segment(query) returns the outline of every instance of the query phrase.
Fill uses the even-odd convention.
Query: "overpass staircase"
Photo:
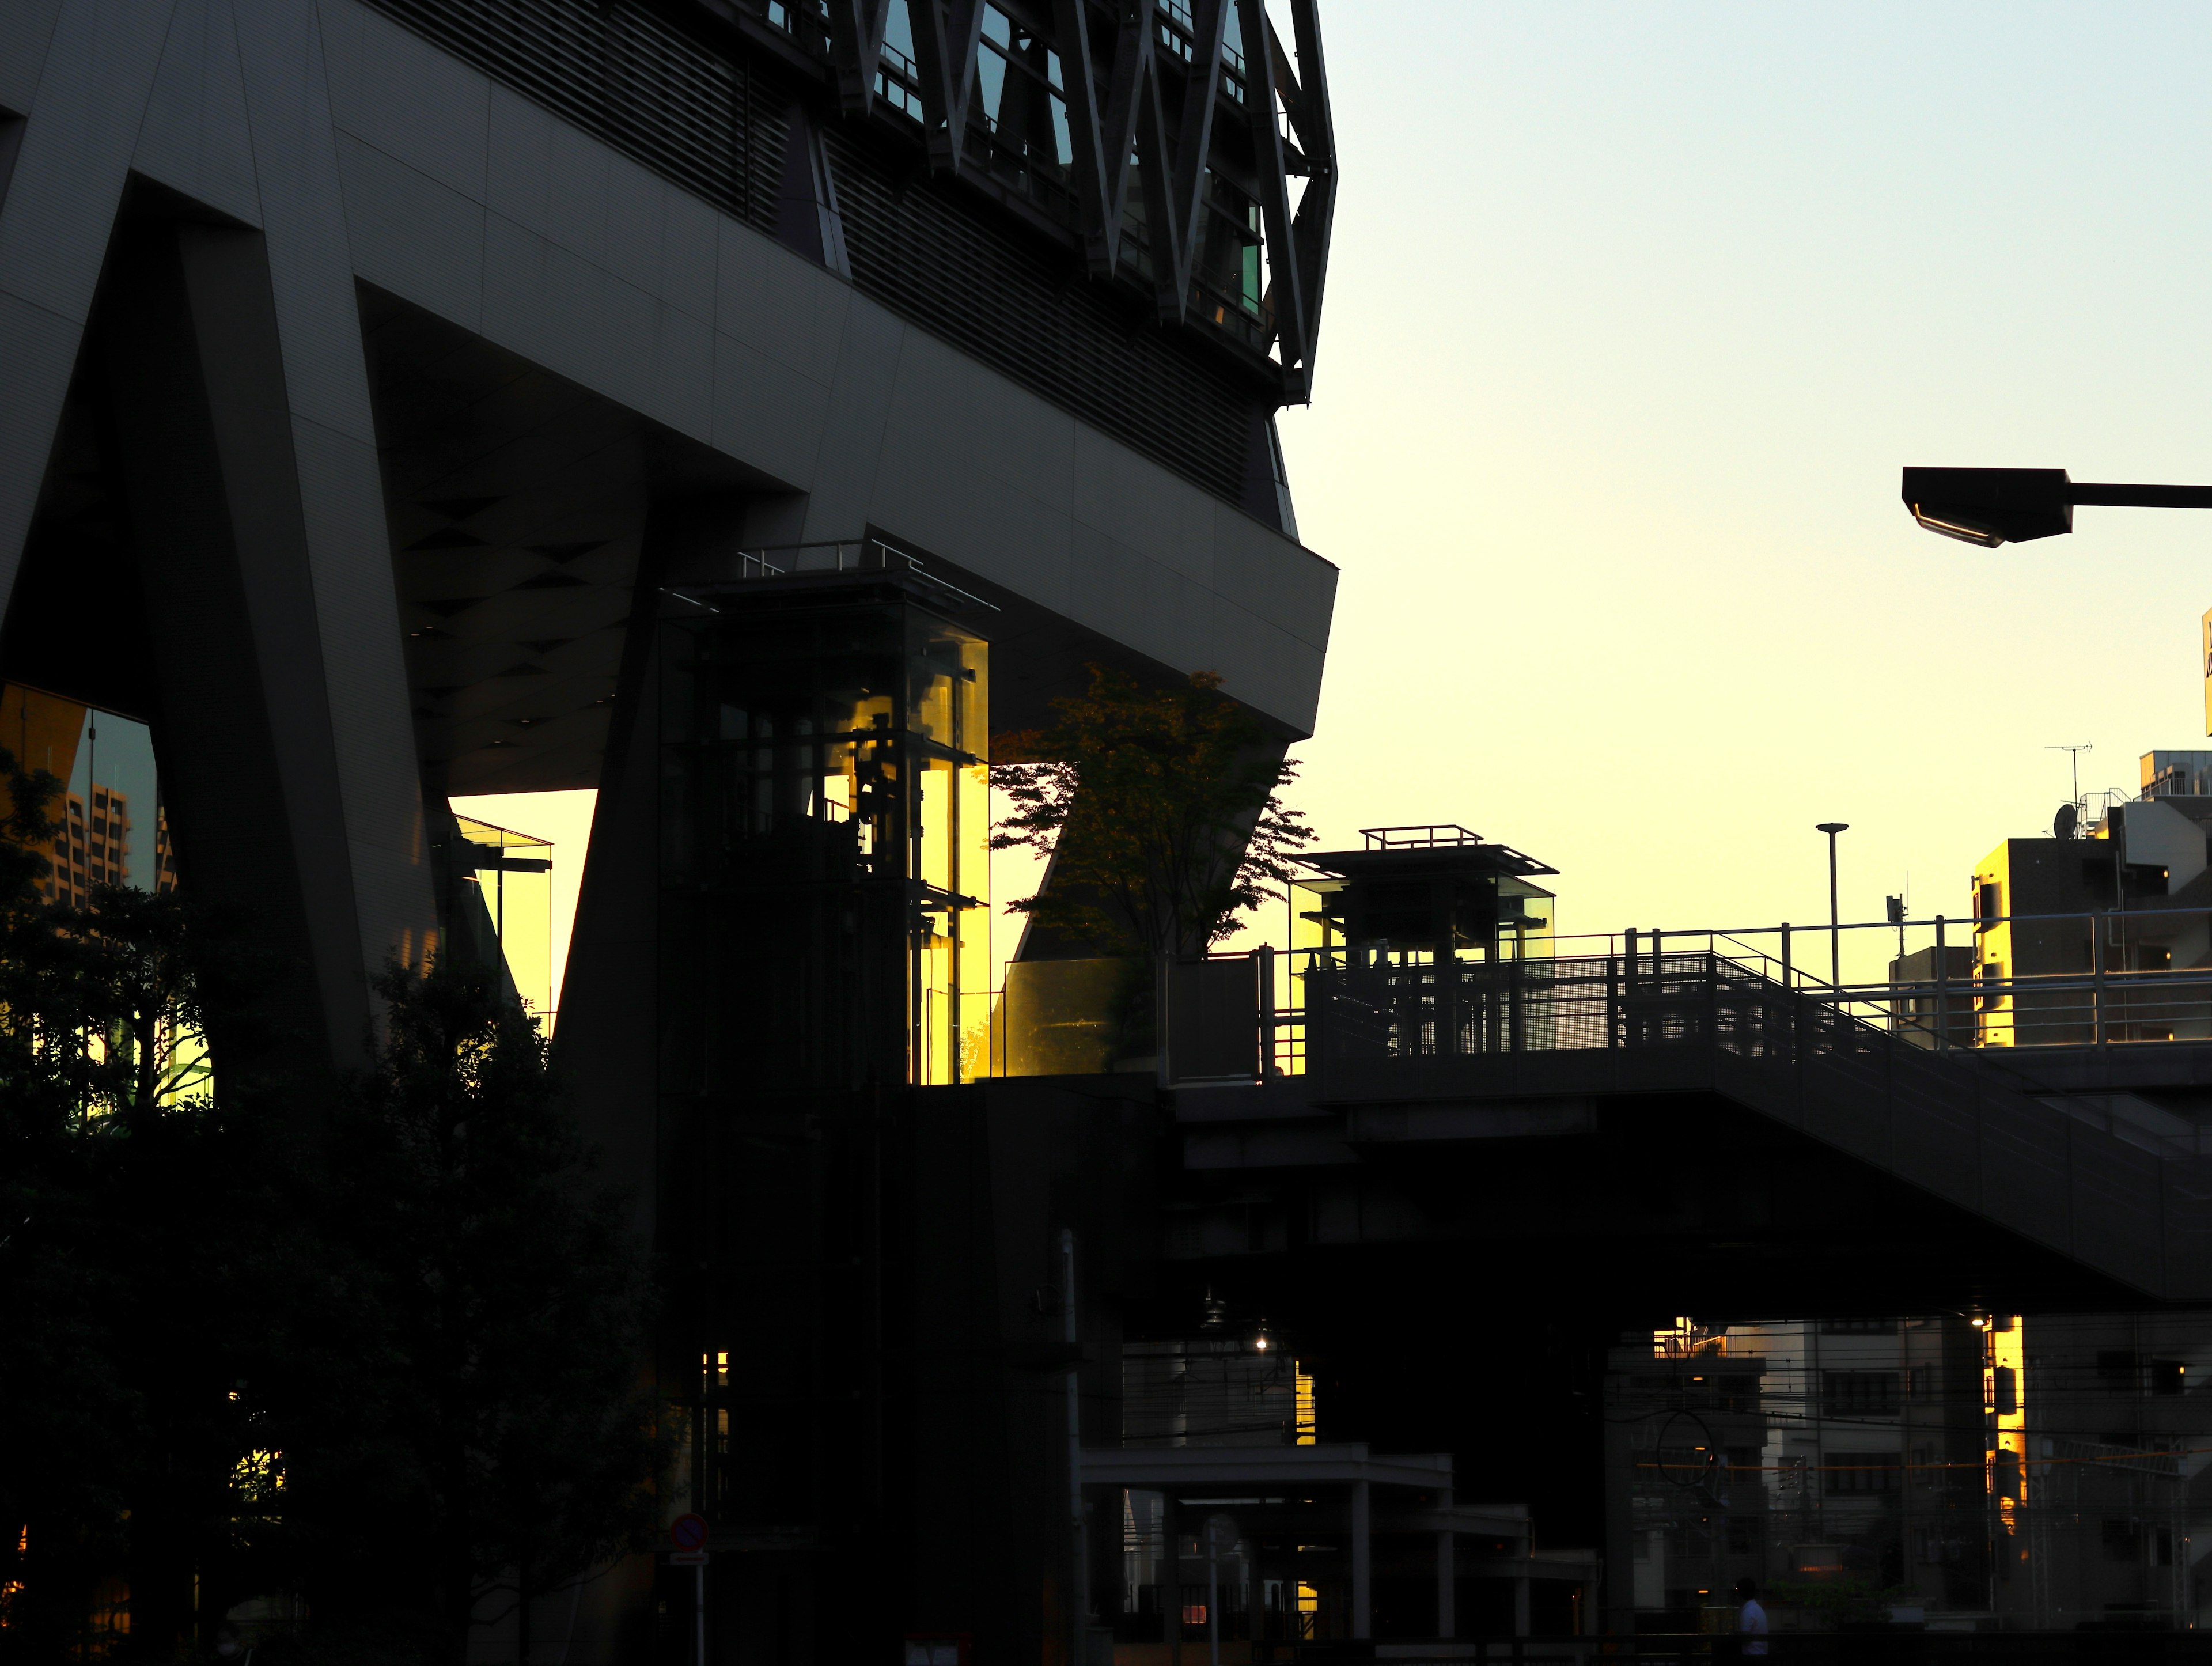
[[[1235,1086],[1176,1075],[1177,1058],[1199,1055],[1194,1003],[1171,977],[1165,1060],[1189,1170],[1249,1169],[1360,1162],[1382,1146],[1592,1133],[1598,1104],[1659,1096],[1712,1094],[2158,1301],[2212,1300],[2212,1133],[2132,1093],[2053,1091],[2039,1073],[2038,1049],[1943,1046],[1944,1035],[1852,1011],[1834,990],[1799,988],[1756,959],[1711,948],[1639,952],[1632,937],[1630,952],[1522,961],[1440,963],[1338,952],[1259,974],[1261,1067]],[[2208,1049],[2174,1043],[2172,1056],[2198,1074]],[[1296,996],[1278,1010],[1265,997],[1279,969]]]

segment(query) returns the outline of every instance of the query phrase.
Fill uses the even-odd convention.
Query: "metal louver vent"
[[[371,0],[378,8],[465,61],[726,211],[756,223],[770,208],[784,137],[781,110],[763,123],[746,67],[717,57],[653,15],[630,6],[599,4],[597,0]]]
[[[1241,494],[1255,402],[1212,375],[1105,295],[1068,277],[1065,259],[1025,250],[924,184],[896,192],[886,170],[841,131],[825,135],[855,284],[886,306],[1207,489],[1234,502]]]

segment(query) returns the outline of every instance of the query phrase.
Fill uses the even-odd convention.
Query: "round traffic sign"
[[[707,1522],[698,1515],[688,1513],[676,1518],[670,1527],[670,1537],[672,1544],[680,1550],[696,1550],[703,1547],[708,1538],[708,1528]]]

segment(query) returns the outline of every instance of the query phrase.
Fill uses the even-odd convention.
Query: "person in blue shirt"
[[[1737,1634],[1742,1640],[1740,1646],[1741,1657],[1747,1659],[1762,1659],[1767,1657],[1769,1625],[1765,1610],[1757,1599],[1758,1589],[1755,1579],[1747,1578],[1738,1580],[1735,1589],[1741,1603],[1736,1626]]]

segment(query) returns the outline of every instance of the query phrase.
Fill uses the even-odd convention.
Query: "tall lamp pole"
[[[1832,963],[1831,979],[1832,988],[1839,987],[1839,922],[1838,876],[1837,836],[1848,829],[1849,824],[1839,822],[1826,822],[1816,824],[1816,830],[1827,836],[1831,910]]]

